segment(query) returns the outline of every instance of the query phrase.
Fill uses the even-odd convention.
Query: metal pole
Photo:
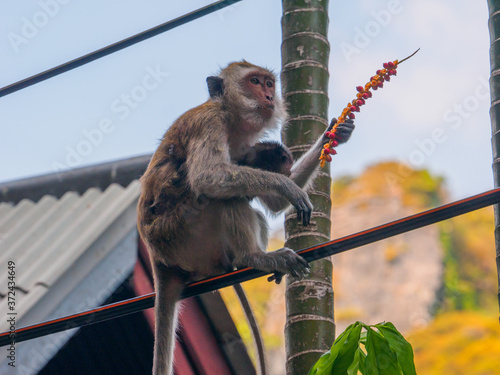
[[[500,0],[488,0],[488,4],[490,17],[488,22],[491,43],[490,48],[490,56],[491,76],[490,81],[491,103],[490,113],[492,133],[493,165],[492,165],[494,177],[494,187],[500,187]],[[496,260],[499,285],[498,293],[499,307],[500,305],[500,213],[498,205],[494,205],[495,229]]]

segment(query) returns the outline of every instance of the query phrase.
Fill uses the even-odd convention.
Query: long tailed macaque
[[[290,176],[239,164],[266,132],[277,127],[287,116],[281,99],[275,94],[275,75],[268,70],[243,61],[229,64],[218,76],[207,78],[210,95],[215,90],[218,94],[199,106],[188,111],[175,121],[165,134],[146,171],[141,179],[142,191],[138,205],[138,230],[148,249],[152,265],[156,293],[155,312],[155,338],[153,374],[171,375],[172,371],[173,354],[178,302],[185,287],[190,282],[242,267],[250,267],[278,275],[289,274],[300,278],[308,273],[308,263],[288,247],[267,253],[268,229],[264,215],[251,207],[249,200],[256,197],[272,212],[279,212],[291,204],[297,211],[297,218],[305,225],[309,224],[313,207],[303,188],[317,168],[322,145],[328,141],[323,135],[302,158],[290,168]],[[345,138],[339,142],[346,142],[355,126],[341,123]]]

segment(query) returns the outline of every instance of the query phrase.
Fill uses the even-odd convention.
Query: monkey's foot
[[[275,281],[277,285],[280,284],[284,275],[289,274],[297,278],[302,278],[308,274],[310,270],[310,266],[307,261],[291,249],[287,248],[283,248],[267,254],[269,256],[274,257],[274,264],[276,267],[273,275],[268,278],[268,281]]]
[[[274,280],[278,283],[281,282],[283,275],[288,274],[297,278],[302,278],[309,273],[310,267],[307,261],[291,249],[287,248],[283,248],[269,253],[260,251],[256,251],[246,255],[240,261],[236,263],[236,266],[251,267],[256,269],[275,274],[270,278],[270,282]]]

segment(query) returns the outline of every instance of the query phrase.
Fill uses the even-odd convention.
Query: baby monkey
[[[242,160],[238,161],[238,165],[243,165],[276,173],[282,174],[288,177],[291,175],[291,170],[294,161],[291,152],[282,144],[276,141],[268,141],[264,142],[259,142],[249,149]]]

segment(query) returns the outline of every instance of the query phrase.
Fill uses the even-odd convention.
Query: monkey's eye
[[[259,79],[255,78],[251,78],[250,81],[252,84],[257,85],[260,83]]]
[[[269,86],[269,88],[273,87],[273,82],[271,81],[267,81],[266,84],[268,88]]]

